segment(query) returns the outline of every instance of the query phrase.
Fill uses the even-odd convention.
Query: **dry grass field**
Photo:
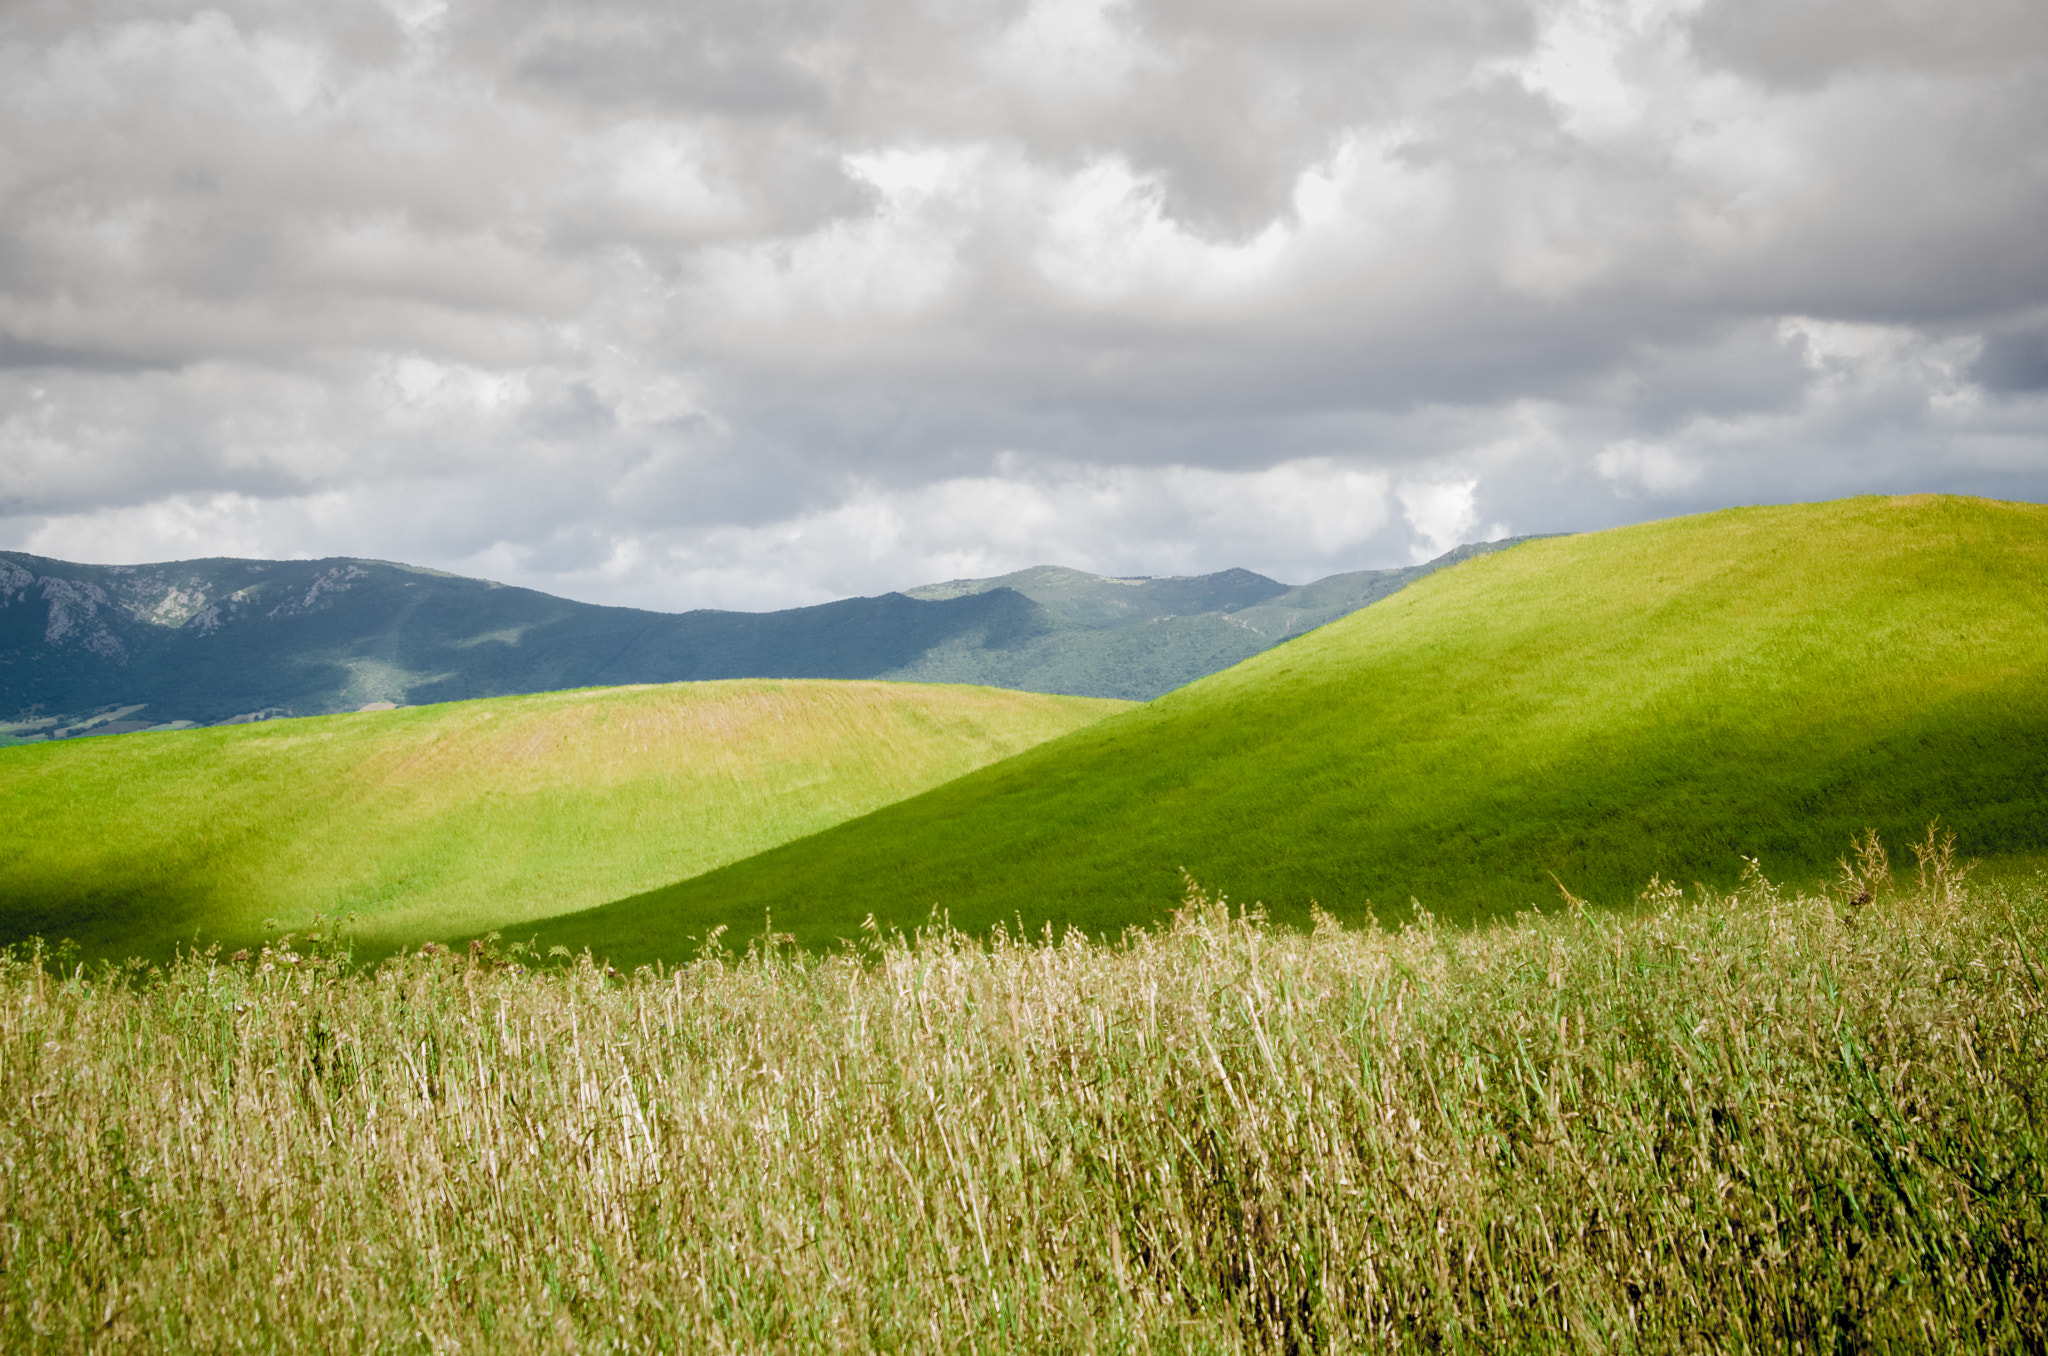
[[[2048,881],[1968,889],[1933,837],[1925,870],[1897,887],[1872,852],[1829,894],[1794,898],[1753,873],[1739,893],[1688,897],[1655,885],[1630,913],[1573,908],[1480,929],[1278,931],[1195,892],[1169,924],[1121,939],[873,935],[833,955],[771,945],[621,977],[568,958],[430,949],[352,970],[323,939],[279,937],[250,957],[193,956],[158,972],[52,969],[45,955],[0,967],[0,1345],[11,1351],[675,1351],[2042,1350],[2048,1328]]]

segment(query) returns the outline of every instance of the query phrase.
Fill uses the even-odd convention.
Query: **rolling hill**
[[[376,702],[409,705],[604,685],[738,678],[864,678],[991,685],[1062,694],[1140,699],[1156,696],[1374,600],[1487,545],[1463,547],[1427,565],[1337,575],[1296,589],[1244,570],[1175,579],[1116,579],[1050,567],[763,614],[703,610],[674,614],[585,604],[517,588],[374,560],[266,561],[211,559],[138,566],[83,565],[0,551],[0,720],[0,742],[351,711]]]
[[[734,681],[564,692],[127,738],[48,742],[0,751],[0,944],[36,935],[77,940],[87,955],[165,955],[177,941],[247,942],[267,918],[303,930],[316,913],[357,916],[357,935],[373,947],[518,923],[713,868],[934,785],[1121,709],[1122,703],[953,686],[814,681]]]
[[[1314,902],[1343,918],[1401,910],[1412,896],[1444,918],[1473,919],[1558,900],[1554,875],[1583,897],[1621,902],[1656,872],[1668,880],[1731,883],[1749,854],[1778,878],[1819,879],[1857,831],[1874,826],[1899,849],[1939,814],[1971,853],[2005,857],[2048,849],[2048,507],[1917,495],[1735,510],[1523,545],[1442,571],[1339,621],[1157,700],[868,815],[679,884],[542,924],[537,936],[629,962],[676,954],[680,939],[722,923],[744,934],[765,914],[809,944],[855,935],[866,915],[908,928],[941,909],[960,927],[1062,924],[1103,932],[1154,919],[1180,899],[1182,867],[1207,886],[1301,922]]]

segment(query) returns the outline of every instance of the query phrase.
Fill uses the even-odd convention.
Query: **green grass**
[[[2048,909],[2042,881],[1960,897],[1947,881],[1857,909],[1752,883],[1740,898],[1658,898],[1632,916],[1583,911],[1476,929],[1273,931],[1196,898],[1167,927],[1114,944],[866,938],[858,954],[752,953],[614,981],[586,963],[526,974],[470,956],[411,955],[359,974],[282,941],[245,964],[191,957],[149,982],[0,961],[0,1347],[13,1351],[1362,1352],[2041,1351],[2048,1340]]]
[[[1094,720],[1122,703],[971,688],[864,682],[744,680],[545,694],[223,728],[39,744],[0,750],[0,940],[71,937],[90,954],[166,955],[178,941],[259,939],[265,919],[303,929],[315,913],[356,917],[365,944],[388,944],[514,924],[707,870],[911,794]]]
[[[1620,901],[1651,871],[1679,881],[1732,882],[1749,854],[1775,874],[1811,881],[1830,873],[1841,844],[1867,825],[1899,839],[1940,815],[1973,854],[2011,862],[2048,846],[2048,508],[1919,495],[1737,510],[1527,544],[1441,571],[1362,611],[1165,697],[919,796],[684,883],[542,925],[539,938],[631,962],[682,955],[712,925],[758,933],[763,917],[812,945],[855,934],[865,916],[910,927],[938,909],[975,932],[1005,920],[1076,925],[1101,935],[1162,916],[1179,899],[1182,869],[1234,898],[1263,901],[1278,920],[1304,922],[1311,902],[1351,921],[1418,899],[1447,919],[1472,919],[1558,898],[1552,876],[1594,901]]]

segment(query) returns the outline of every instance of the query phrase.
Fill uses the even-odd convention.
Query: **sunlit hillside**
[[[633,960],[673,953],[680,937],[719,923],[746,930],[772,908],[778,926],[816,943],[850,932],[865,916],[912,926],[941,909],[959,926],[1075,924],[1103,932],[1161,916],[1181,895],[1183,867],[1210,888],[1269,905],[1278,919],[1306,920],[1312,901],[1342,917],[1405,913],[1412,898],[1450,919],[1491,915],[1559,900],[1558,882],[1595,901],[1628,899],[1653,872],[1682,881],[1733,882],[1749,854],[1775,876],[1818,881],[1853,834],[1867,826],[1903,842],[1939,815],[1972,854],[2010,859],[2048,846],[2048,507],[1919,495],[1735,510],[1523,545],[1439,572],[1355,614],[1146,705],[920,796],[674,887],[549,924],[541,937]]]
[[[303,929],[315,913],[356,916],[359,934],[371,944],[488,928],[581,907],[713,868],[917,792],[1100,718],[1123,703],[954,686],[818,681],[732,681],[564,692],[215,729],[111,737],[0,750],[0,939],[73,937],[91,953],[165,953],[175,942],[259,936],[264,919]]]

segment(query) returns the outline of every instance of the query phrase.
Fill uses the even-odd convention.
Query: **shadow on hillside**
[[[51,947],[63,941],[75,944],[75,959],[88,962],[137,956],[154,961],[168,960],[178,951],[205,947],[210,944],[241,945],[252,939],[237,925],[223,932],[212,914],[212,891],[196,871],[166,871],[159,862],[135,861],[115,864],[97,863],[91,880],[56,877],[8,879],[0,912],[0,945],[21,947],[38,938]]]

